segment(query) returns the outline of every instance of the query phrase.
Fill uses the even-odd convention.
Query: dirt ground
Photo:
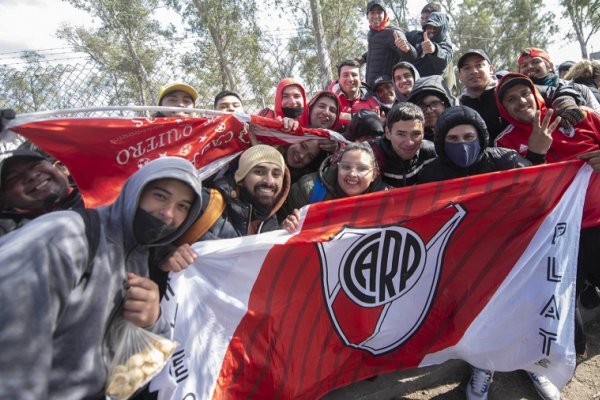
[[[461,361],[450,361],[441,365],[414,370],[393,373],[377,377],[376,380],[360,382],[337,390],[325,396],[324,400],[434,400],[465,400],[465,388],[471,370],[467,364]],[[587,358],[579,360],[575,375],[565,388],[561,392],[562,400],[600,400],[600,306],[592,311],[586,311],[582,313],[588,338],[588,351]],[[489,394],[489,400],[535,400],[540,399],[527,375],[521,371],[506,373],[496,373]]]

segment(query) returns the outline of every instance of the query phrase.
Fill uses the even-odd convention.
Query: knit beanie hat
[[[234,176],[236,183],[242,181],[250,171],[252,168],[261,163],[272,163],[278,165],[284,172],[285,168],[285,164],[283,156],[278,150],[271,146],[262,144],[258,144],[251,147],[242,153],[239,160],[238,168]]]

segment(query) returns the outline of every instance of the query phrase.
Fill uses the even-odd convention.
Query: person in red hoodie
[[[296,182],[301,177],[308,173],[315,172],[328,153],[336,152],[338,145],[334,140],[314,139],[308,139],[304,141],[286,146],[280,146],[279,149],[283,155],[286,163],[290,170],[292,182]],[[327,91],[320,91],[310,101],[298,120],[299,125],[305,128],[318,128],[334,130],[337,126],[339,121],[339,101],[337,97],[333,92]],[[291,130],[295,130],[295,125]]]
[[[572,104],[562,104],[562,118],[567,119],[569,123],[560,125],[561,117],[555,117],[553,109],[548,109],[542,96],[530,78],[519,73],[509,73],[500,79],[495,89],[496,101],[500,116],[511,124],[496,138],[495,146],[512,148],[536,163],[565,161],[578,158],[585,159],[596,172],[600,172],[600,116],[587,107],[578,107],[574,99],[567,97],[562,101]],[[578,257],[576,298],[582,293],[583,284],[586,279],[595,286],[600,285],[600,274],[596,265],[600,255],[598,244],[600,240],[600,225],[582,228]],[[577,354],[584,355],[586,350],[586,340],[578,308],[576,308],[575,347]],[[559,398],[558,390],[543,377],[530,374],[538,392],[555,394],[544,398]],[[589,193],[590,189],[598,193],[597,185],[591,183],[588,193],[588,198],[598,199]]]
[[[274,109],[266,108],[258,112],[259,117],[260,116],[274,119],[286,117],[292,119],[298,119],[302,114],[307,102],[304,88],[295,78],[283,78],[277,85],[274,104]]]

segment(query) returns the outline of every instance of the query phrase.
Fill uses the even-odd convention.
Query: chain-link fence
[[[159,88],[166,83],[178,81],[187,83],[195,87],[199,94],[196,104],[197,108],[212,109],[215,95],[224,89],[232,90],[226,82],[224,69],[235,77],[236,85],[233,89],[241,96],[246,112],[253,113],[265,107],[272,107],[276,85],[284,77],[293,76],[301,81],[309,93],[322,89],[317,59],[309,61],[302,59],[303,52],[290,50],[289,43],[297,38],[273,35],[264,35],[259,42],[260,49],[251,61],[246,57],[237,57],[232,54],[225,57],[230,63],[224,67],[212,59],[212,65],[196,57],[202,53],[190,42],[171,47],[148,70],[144,87],[134,68],[129,71],[116,71],[106,67],[84,54],[63,51],[63,58],[49,57],[40,52],[28,58],[32,54],[23,52],[23,58],[6,64],[0,57],[0,108],[14,108],[18,113],[51,110],[111,106],[143,105],[141,92],[144,91],[146,105],[156,105],[155,98]]]

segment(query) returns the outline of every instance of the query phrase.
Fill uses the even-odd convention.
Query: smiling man
[[[481,115],[487,126],[491,143],[504,129],[509,123],[500,117],[496,103],[494,90],[497,80],[494,74],[494,68],[487,53],[481,49],[470,49],[460,57],[457,64],[459,72],[459,79],[465,87],[459,98],[460,104],[474,109]]]
[[[218,219],[199,240],[206,240],[239,237],[275,230],[279,228],[278,222],[275,214],[287,197],[290,187],[290,176],[282,155],[278,150],[271,146],[260,144],[252,147],[243,152],[239,159],[238,168],[233,176],[226,176],[215,181],[213,186],[223,198],[226,205],[224,210]],[[204,204],[209,204],[209,190],[204,188],[203,195]]]
[[[417,180],[417,175],[422,168],[435,159],[436,155],[433,143],[424,139],[424,118],[422,110],[413,103],[401,103],[391,109],[387,116],[387,123],[384,136],[370,142],[375,153],[382,176],[384,182],[394,187],[401,187],[415,184]]]
[[[38,152],[25,149],[21,149],[8,153],[0,163],[0,236],[21,226],[40,215],[51,211],[83,208],[83,201],[77,188],[70,183],[68,174],[63,169],[52,163]]]
[[[338,67],[338,80],[333,82],[331,86],[331,91],[335,93],[339,99],[340,113],[340,124],[341,130],[345,129],[351,122],[352,115],[362,109],[376,110],[378,107],[376,100],[370,95],[368,87],[361,81],[360,70],[360,64],[354,60],[344,60]]]
[[[106,355],[116,352],[115,344],[106,338],[125,319],[136,326],[158,334],[168,335],[171,327],[160,311],[158,286],[149,279],[148,261],[150,248],[168,244],[177,239],[199,215],[201,183],[194,167],[189,161],[175,157],[163,157],[148,163],[127,180],[113,204],[95,209],[96,222],[86,222],[79,213],[68,211],[48,213],[0,239],[0,318],[0,342],[3,350],[0,354],[0,398],[63,399],[104,398],[108,368]],[[95,246],[87,233],[95,230],[97,239]]]

